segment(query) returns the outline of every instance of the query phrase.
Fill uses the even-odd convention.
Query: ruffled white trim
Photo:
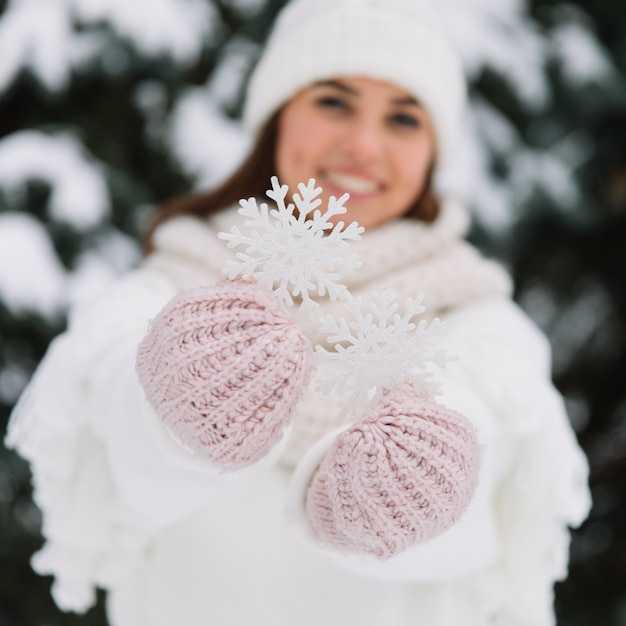
[[[566,577],[569,552],[570,535],[568,527],[577,527],[587,516],[590,506],[590,500],[587,486],[587,463],[577,445],[571,445],[569,429],[557,428],[561,441],[556,445],[548,442],[556,433],[535,434],[521,445],[513,474],[500,490],[496,507],[500,526],[503,530],[502,557],[499,564],[473,579],[470,584],[483,614],[478,623],[493,626],[554,626],[554,583]]]
[[[84,613],[95,601],[95,586],[107,583],[101,556],[101,546],[110,540],[108,533],[112,489],[100,447],[87,428],[81,409],[81,394],[75,381],[81,377],[71,339],[62,336],[52,344],[47,356],[12,415],[5,445],[16,449],[31,463],[34,501],[43,513],[42,533],[47,543],[32,559],[33,569],[43,575],[55,575],[52,593],[58,607]]]
[[[502,439],[513,441],[513,455],[494,493],[494,505],[501,537],[502,556],[499,563],[469,581],[468,591],[477,599],[483,614],[477,623],[492,626],[554,626],[554,583],[567,576],[570,536],[569,527],[578,527],[587,516],[591,506],[588,484],[588,463],[576,440],[560,396],[549,381],[550,354],[546,340],[512,303],[503,302],[490,324],[481,305],[474,307],[473,316],[463,320],[463,327],[473,326],[476,334],[466,347],[465,360],[474,365],[468,369],[474,377],[473,385],[498,419],[503,431]],[[498,337],[498,327],[508,329],[507,340],[500,341],[500,350],[481,353],[483,346]],[[493,329],[494,337],[488,337]]]
[[[37,573],[56,577],[51,592],[60,609],[83,612],[94,604],[96,587],[108,587],[132,570],[139,555],[151,538],[150,533],[117,499],[102,444],[91,429],[86,409],[89,376],[102,350],[140,320],[146,323],[151,311],[158,310],[164,300],[172,295],[173,287],[158,277],[143,273],[138,281],[133,274],[115,287],[115,293],[98,299],[73,316],[69,331],[55,340],[14,410],[9,423],[5,444],[17,450],[31,465],[34,501],[43,513],[42,533],[45,540],[43,548],[33,556],[32,567]],[[145,299],[138,296],[137,288],[145,292]]]

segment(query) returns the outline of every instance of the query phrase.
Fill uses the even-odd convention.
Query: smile
[[[380,191],[381,185],[377,182],[363,177],[336,172],[327,171],[325,174],[326,179],[334,186],[338,187],[349,193],[356,194],[371,194]]]

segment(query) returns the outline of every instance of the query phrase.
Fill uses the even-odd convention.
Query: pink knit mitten
[[[234,470],[258,461],[279,441],[308,378],[310,343],[284,308],[269,293],[252,282],[225,281],[215,287],[202,287],[182,293],[167,304],[151,323],[137,353],[137,373],[148,400],[173,435],[182,445],[224,469]]]
[[[389,558],[415,543],[433,538],[452,526],[468,506],[476,487],[480,452],[473,426],[461,415],[406,391],[396,392],[385,396],[366,418],[342,433],[321,462],[308,489],[306,503],[307,514],[322,541],[346,552],[366,553],[382,559]]]

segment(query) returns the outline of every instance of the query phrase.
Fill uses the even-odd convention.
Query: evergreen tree
[[[149,5],[118,0],[0,0],[0,425],[4,428],[12,407],[51,339],[64,328],[67,309],[140,260],[139,236],[147,214],[158,203],[176,194],[216,184],[233,168],[250,143],[238,124],[243,85],[283,0],[151,0]],[[626,264],[621,242],[626,240],[626,42],[626,8],[610,0],[578,0],[568,3],[545,0],[440,0],[436,4],[462,56],[471,87],[471,104],[457,161],[442,178],[441,185],[470,205],[476,216],[473,240],[511,267],[517,283],[516,298],[545,331],[554,346],[556,380],[591,463],[595,505],[590,520],[573,536],[571,577],[556,590],[560,626],[620,625],[626,616],[626,593],[619,581],[626,579],[626,504],[623,491],[626,466]],[[0,624],[105,624],[102,603],[82,618],[57,611],[49,596],[49,583],[29,570],[28,559],[41,543],[38,513],[30,498],[28,466],[14,454],[0,447]]]

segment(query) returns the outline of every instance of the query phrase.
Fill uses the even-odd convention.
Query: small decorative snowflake
[[[351,393],[346,402],[343,413],[360,404],[377,401],[386,390],[398,385],[411,384],[417,393],[433,396],[440,393],[440,386],[430,365],[444,366],[453,359],[438,345],[443,335],[443,324],[437,317],[429,323],[424,319],[417,323],[414,319],[425,311],[422,294],[406,301],[406,312],[400,316],[395,293],[385,290],[374,294],[370,310],[363,312],[361,298],[356,298],[346,304],[353,322],[328,316],[322,320],[321,329],[335,349],[330,351],[319,345],[315,346],[319,361],[331,363],[324,378],[318,381],[317,391],[327,394],[335,388]]]
[[[255,198],[241,199],[239,213],[248,219],[243,223],[247,230],[244,235],[237,227],[233,227],[230,233],[218,233],[220,238],[228,241],[228,247],[246,246],[245,251],[236,253],[237,261],[228,262],[224,270],[229,278],[241,277],[245,279],[253,277],[261,284],[272,290],[283,303],[293,305],[293,297],[301,297],[301,308],[310,309],[318,304],[311,298],[311,293],[323,296],[327,294],[331,300],[351,298],[347,288],[339,282],[341,277],[336,268],[352,270],[360,265],[355,254],[346,254],[345,250],[350,240],[358,240],[364,229],[354,222],[345,227],[343,221],[334,225],[328,218],[346,213],[345,202],[350,194],[345,194],[338,199],[331,195],[325,211],[319,211],[321,188],[315,186],[315,179],[310,179],[307,185],[298,184],[299,193],[293,193],[293,203],[286,204],[288,185],[280,185],[276,176],[271,178],[272,187],[266,195],[276,203],[276,208],[270,210],[265,202],[258,205]]]

